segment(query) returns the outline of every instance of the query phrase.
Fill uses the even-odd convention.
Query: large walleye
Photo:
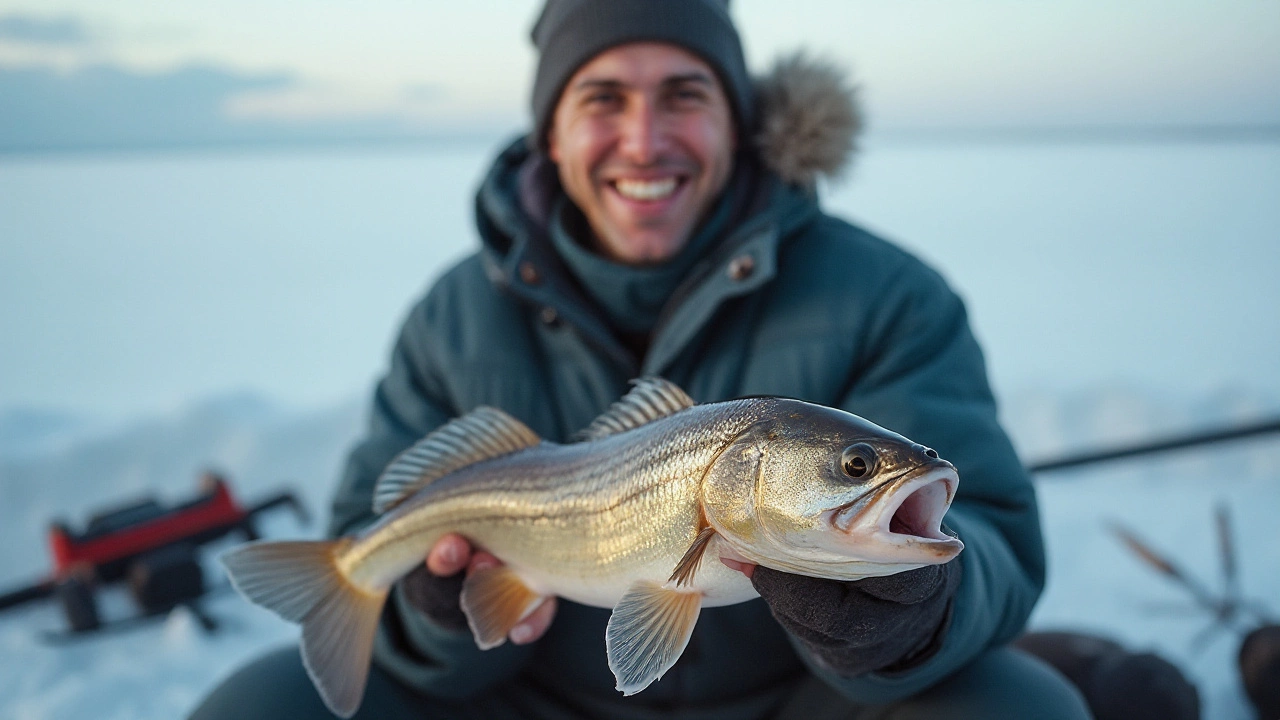
[[[621,692],[635,694],[663,675],[682,653],[702,608],[738,603],[757,596],[748,578],[720,562],[720,558],[842,581],[890,574],[951,560],[964,546],[939,528],[959,482],[954,468],[933,451],[849,413],[792,399],[756,398],[697,405],[678,387],[661,379],[646,378],[584,431],[581,443],[559,444],[543,441],[523,423],[501,411],[484,406],[441,427],[398,457],[377,480],[373,508],[382,518],[357,534],[327,542],[258,542],[235,548],[221,557],[236,587],[249,599],[302,626],[301,650],[305,667],[328,707],[343,718],[354,714],[362,699],[378,617],[391,584],[424,562],[427,551],[444,533],[458,532],[504,561],[504,565],[471,573],[463,585],[461,604],[480,649],[493,648],[548,595],[614,610],[604,637],[608,661]]]

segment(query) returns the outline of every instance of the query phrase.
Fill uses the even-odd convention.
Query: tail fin
[[[344,719],[354,714],[361,702],[368,674],[375,632],[387,592],[370,592],[353,585],[336,566],[335,559],[351,542],[347,538],[329,542],[266,542],[250,543],[233,549],[220,556],[233,584],[249,600],[276,613],[285,619],[302,625],[301,649],[304,666],[328,708]]]

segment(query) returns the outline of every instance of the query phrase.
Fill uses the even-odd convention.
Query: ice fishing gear
[[[1193,598],[1197,606],[1212,616],[1213,622],[1192,640],[1192,647],[1199,651],[1219,630],[1232,629],[1245,635],[1238,656],[1238,665],[1247,696],[1263,718],[1280,717],[1280,620],[1262,604],[1242,598],[1230,512],[1225,503],[1219,503],[1215,512],[1215,526],[1223,579],[1223,592],[1216,593],[1122,524],[1112,523],[1111,530],[1125,547],[1145,564],[1186,590]],[[1028,464],[1029,472],[1042,473],[1200,446],[1280,433],[1280,417],[1235,426],[1165,438],[1122,447],[1080,453]]]
[[[1255,437],[1263,435],[1280,433],[1280,417],[1228,427],[1179,435],[1130,445],[1093,451],[1087,451],[1047,460],[1034,462],[1027,466],[1028,471],[1037,474],[1111,461]]]
[[[1238,664],[1246,694],[1262,718],[1280,717],[1280,626],[1273,613],[1261,603],[1242,598],[1231,517],[1226,503],[1219,503],[1215,511],[1215,525],[1224,584],[1222,594],[1215,593],[1135,534],[1117,523],[1111,528],[1125,546],[1147,565],[1170,579],[1190,593],[1199,607],[1210,614],[1214,621],[1192,640],[1192,648],[1201,649],[1219,630],[1235,630],[1245,636],[1238,654]]]
[[[1273,615],[1262,603],[1243,598],[1241,593],[1229,510],[1225,503],[1219,503],[1215,511],[1215,524],[1224,584],[1222,593],[1214,593],[1203,583],[1177,565],[1169,556],[1158,551],[1131,530],[1118,523],[1112,523],[1111,529],[1125,547],[1145,564],[1171,580],[1189,593],[1199,607],[1210,614],[1214,621],[1192,642],[1194,647],[1202,647],[1218,630],[1234,628],[1239,631],[1244,628],[1277,623]]]
[[[177,606],[187,606],[205,631],[216,630],[217,622],[200,608],[199,600],[208,593],[198,555],[198,547],[236,532],[251,540],[259,537],[254,521],[259,514],[280,507],[290,507],[301,523],[310,520],[303,506],[292,493],[282,491],[245,508],[233,496],[228,482],[215,472],[202,475],[198,495],[184,502],[166,506],[151,497],[93,515],[80,533],[61,520],[51,523],[47,534],[54,567],[48,578],[0,595],[0,611],[43,598],[56,597],[67,621],[67,631],[46,634],[47,639],[60,641],[106,630],[125,629],[166,614]],[[101,586],[126,581],[139,610],[136,617],[106,621],[99,614],[96,593]]]

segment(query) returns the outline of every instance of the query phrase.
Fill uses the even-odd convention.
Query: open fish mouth
[[[872,540],[895,560],[900,560],[902,551],[951,558],[964,547],[960,540],[944,532],[941,527],[942,520],[954,498],[959,480],[953,465],[940,461],[888,482],[835,511],[830,518],[834,528],[843,534],[863,540]]]

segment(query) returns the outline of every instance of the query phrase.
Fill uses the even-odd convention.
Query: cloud
[[[0,40],[11,41],[28,44],[62,46],[87,44],[92,38],[81,21],[73,17],[45,18],[19,14],[0,16]]]
[[[221,107],[227,97],[239,91],[286,86],[291,80],[284,75],[242,75],[210,67],[189,67],[164,73],[143,74],[111,66],[93,66],[65,74],[49,68],[0,68],[0,95],[11,100],[0,106],[0,150],[76,146],[103,146],[144,143],[170,144],[186,139],[222,139],[237,129],[222,117]]]
[[[0,131],[0,152],[136,147],[380,139],[410,135],[401,119],[386,115],[345,118],[271,118],[238,116],[231,111],[237,98],[256,93],[290,93],[303,85],[290,73],[246,73],[211,65],[191,66],[165,72],[145,73],[112,65],[94,65],[67,73],[44,67],[0,68]]]

